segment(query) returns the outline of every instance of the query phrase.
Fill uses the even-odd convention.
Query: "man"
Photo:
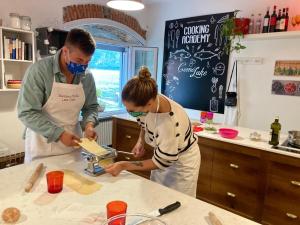
[[[97,138],[94,128],[98,122],[98,107],[95,84],[92,74],[86,71],[89,62],[95,50],[95,42],[89,33],[80,29],[74,29],[69,32],[64,45],[60,51],[55,55],[41,60],[29,67],[25,75],[19,97],[18,104],[18,116],[27,128],[25,134],[25,162],[29,162],[38,158],[69,153],[73,151],[79,141],[82,134],[82,130],[79,123],[80,112],[82,112],[82,125],[86,137],[93,139]]]

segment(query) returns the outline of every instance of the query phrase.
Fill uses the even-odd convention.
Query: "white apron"
[[[60,127],[62,127],[67,131],[76,135],[80,137],[82,136],[82,131],[79,122],[79,114],[84,104],[85,100],[85,96],[81,81],[78,85],[71,84],[59,83],[54,80],[51,93],[46,103],[42,108],[42,112],[48,117],[50,121]],[[29,162],[35,159],[48,156],[66,154],[72,152],[75,148],[66,146],[60,141],[51,143],[47,143],[47,139],[31,130],[27,128],[26,132],[25,143],[25,162]]]
[[[198,177],[199,173],[201,157],[199,147],[197,143],[185,152],[179,155],[179,159],[169,167],[163,170],[160,169],[152,170],[150,179],[153,181],[186,194],[196,198]]]

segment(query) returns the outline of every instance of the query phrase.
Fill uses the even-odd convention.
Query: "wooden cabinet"
[[[114,118],[113,121],[113,144],[112,142],[113,147],[119,151],[131,152],[137,141],[139,137],[140,129],[136,122],[130,121]],[[124,154],[118,154],[117,162],[118,161],[130,161],[143,160],[152,158],[153,154],[153,148],[150,146],[146,144],[145,147],[146,152],[144,157],[140,158],[135,158],[132,156]],[[150,171],[134,171],[132,172],[136,174],[144,177],[149,179],[150,177]]]
[[[300,158],[291,157],[251,148],[220,141],[213,140],[208,138],[199,137],[198,142],[201,154],[201,163],[198,182],[197,193],[197,198],[208,202],[263,224],[268,225],[291,225],[300,224]],[[139,135],[139,128],[136,122],[114,118],[113,137],[113,147],[119,150],[130,152],[137,140]],[[153,154],[153,150],[150,146],[146,146],[147,154],[143,159],[147,159],[151,158]],[[149,178],[149,172],[136,172],[136,174]],[[120,155],[119,160],[135,160],[126,156]]]

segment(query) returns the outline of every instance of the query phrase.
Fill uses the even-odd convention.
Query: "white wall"
[[[3,20],[4,25],[9,25],[9,12],[15,12],[21,15],[26,15],[30,16],[32,20],[33,28],[49,26],[56,27],[61,27],[62,23],[62,8],[67,5],[84,3],[83,4],[93,3],[98,4],[105,4],[106,0],[32,0],[1,0],[0,5],[0,16]],[[24,151],[22,136],[24,128],[21,122],[17,118],[17,113],[16,108],[18,92],[0,92],[0,143],[7,145],[12,153]],[[143,12],[131,12],[130,14],[138,19],[143,17]],[[141,25],[142,25],[143,20],[141,18]]]
[[[271,41],[247,43],[247,50],[242,53],[242,56],[265,57],[265,63],[261,66],[248,66],[240,67],[241,83],[241,108],[242,114],[239,125],[242,126],[265,130],[269,129],[270,123],[274,120],[274,116],[279,115],[284,131],[291,129],[300,129],[300,119],[297,115],[300,111],[300,97],[278,96],[271,95],[271,82],[275,59],[300,59],[300,53],[299,39],[295,40]],[[241,9],[240,16],[249,16],[253,13],[257,14],[261,12],[264,16],[267,7],[276,4],[279,8],[286,7],[290,7],[290,15],[300,12],[300,5],[298,0],[279,0],[275,1],[271,0],[225,0],[227,1],[213,0],[208,1],[202,0],[174,0],[158,4],[152,4],[147,10],[147,24],[148,28],[147,45],[154,47],[159,47],[158,72],[158,81],[161,80],[163,53],[164,25],[166,20],[168,20],[224,12],[232,11],[236,9]],[[198,117],[199,112],[193,112],[194,117]],[[218,114],[218,122],[223,117]],[[229,73],[231,69],[229,66]]]

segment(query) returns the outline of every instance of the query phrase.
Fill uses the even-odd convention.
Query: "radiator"
[[[112,120],[102,120],[104,121],[100,121],[99,125],[94,129],[96,130],[98,137],[98,141],[97,139],[98,144],[103,145],[112,145]]]

